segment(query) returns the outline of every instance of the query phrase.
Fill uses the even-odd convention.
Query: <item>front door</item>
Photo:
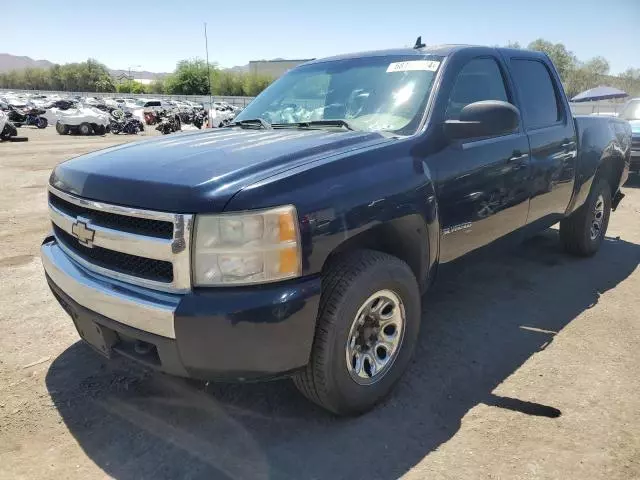
[[[440,261],[444,263],[485,245],[524,226],[526,222],[529,205],[528,177],[529,173],[529,143],[526,135],[520,127],[517,132],[490,138],[472,139],[452,142],[438,154],[437,171],[438,204],[442,233],[440,249]],[[512,101],[513,97],[508,88],[498,59],[490,56],[470,60],[460,71],[449,96],[445,120],[458,119],[461,109],[468,104],[483,100]]]

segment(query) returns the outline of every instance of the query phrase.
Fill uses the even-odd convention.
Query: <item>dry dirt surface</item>
[[[504,255],[461,260],[446,269],[424,299],[424,322],[414,362],[394,393],[376,410],[359,418],[337,419],[305,401],[288,381],[241,385],[203,384],[152,373],[122,361],[107,363],[79,341],[71,321],[54,300],[45,283],[38,253],[40,241],[48,230],[45,187],[51,168],[68,157],[134,139],[126,136],[60,137],[50,128],[44,131],[21,129],[31,138],[28,143],[0,143],[0,397],[0,479],[81,479],[94,478],[143,479],[196,478],[389,479],[403,476],[419,479],[640,479],[640,180],[632,180],[623,190],[627,196],[612,217],[608,236],[597,256],[589,259],[572,258],[561,252],[555,230],[549,230]]]

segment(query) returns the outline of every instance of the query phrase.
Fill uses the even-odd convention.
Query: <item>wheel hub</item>
[[[404,307],[399,297],[395,292],[388,290],[381,290],[368,298],[359,309],[350,329],[346,347],[346,356],[347,368],[351,377],[356,383],[364,385],[374,383],[382,378],[390,369],[398,353],[404,333],[405,316]]]
[[[604,198],[601,193],[596,200],[593,213],[592,222],[590,230],[590,236],[591,240],[595,240],[601,235],[602,231],[603,224],[604,218]]]

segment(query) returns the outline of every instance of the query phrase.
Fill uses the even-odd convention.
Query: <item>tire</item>
[[[56,131],[61,135],[65,135],[69,133],[69,127],[66,125],[58,121],[57,123],[56,121]]]
[[[38,117],[36,123],[37,128],[40,129],[45,129],[48,125],[48,120],[44,117]]]
[[[560,238],[565,250],[569,253],[579,256],[587,257],[593,255],[597,252],[605,237],[609,221],[611,209],[611,188],[606,179],[596,177],[585,204],[567,218],[560,222]]]
[[[416,278],[407,264],[397,258],[377,251],[360,250],[336,259],[322,277],[322,293],[310,363],[292,379],[300,392],[313,402],[338,415],[356,415],[371,409],[388,394],[404,372],[411,358],[418,336],[421,312],[421,300]],[[384,302],[376,306],[376,298],[391,302],[392,294],[399,301],[391,311],[392,316],[404,313],[404,324],[395,329],[396,347],[389,355],[383,367],[378,367],[378,374],[372,374],[372,364],[361,355],[377,355],[373,349],[357,345],[361,338],[372,338],[370,330],[366,330],[361,337],[353,330],[358,322],[356,317],[368,323],[373,318],[365,314],[367,304],[384,312],[387,308]],[[363,349],[351,356],[349,348],[356,341],[356,349]],[[360,363],[360,376],[355,372]]]
[[[86,123],[81,123],[78,127],[78,133],[81,135],[90,135],[93,131],[93,130],[90,124],[85,122]]]
[[[94,128],[94,133],[97,135],[104,135],[106,132],[106,127],[102,125],[96,125]]]

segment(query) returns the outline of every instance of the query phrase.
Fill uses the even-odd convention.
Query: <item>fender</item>
[[[418,140],[413,138],[395,139],[386,144],[312,162],[263,180],[244,189],[232,198],[225,210],[247,210],[289,203],[296,205],[301,229],[303,265],[303,275],[319,275],[333,256],[361,248],[372,248],[397,256],[409,264],[423,289],[429,284],[436,270],[439,256],[440,225],[438,218],[438,207],[432,175],[426,163],[414,156],[413,148]]]
[[[624,124],[619,120],[612,118],[609,124],[609,128],[602,128],[601,117],[576,116],[575,121],[578,140],[578,151],[580,156],[577,163],[576,179],[572,198],[566,211],[567,216],[578,209],[585,203],[594,180],[598,176],[607,178],[612,188],[612,198],[616,196],[620,186],[625,182],[628,174],[630,150],[629,146],[623,144],[624,135],[617,135],[617,129],[624,130]]]

